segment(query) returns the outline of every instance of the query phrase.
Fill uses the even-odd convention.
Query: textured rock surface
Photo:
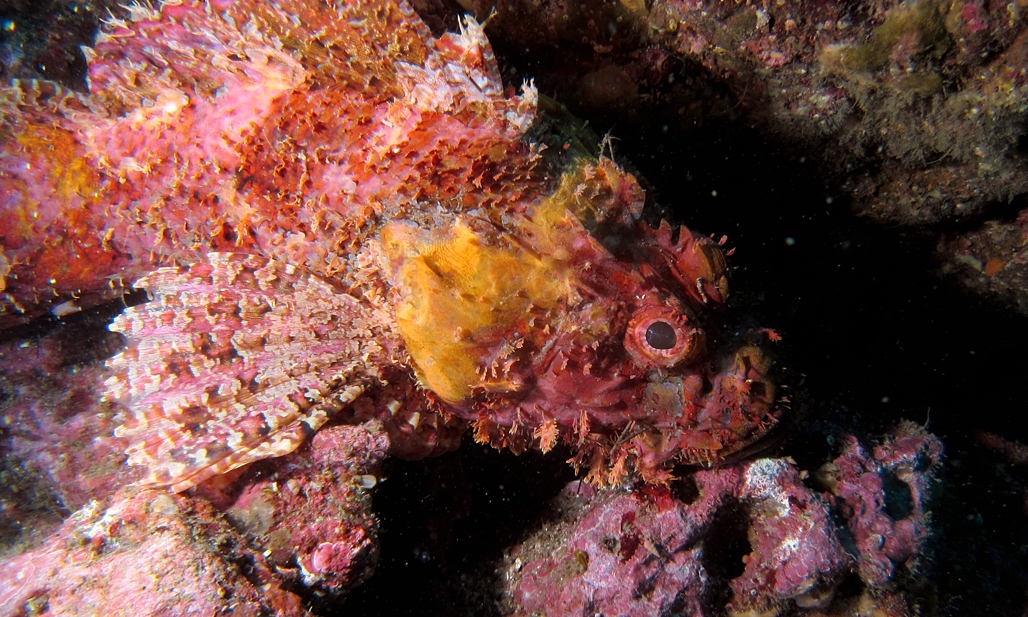
[[[941,271],[991,301],[1014,309],[1028,316],[1028,210],[1021,210],[1013,221],[988,221],[978,229],[958,235],[947,235],[938,242],[937,253],[942,262]]]
[[[805,477],[789,459],[762,459],[722,469],[696,471],[678,491],[645,486],[633,491],[598,491],[578,482],[570,484],[554,504],[557,519],[508,552],[504,564],[511,611],[518,615],[571,616],[591,611],[618,615],[701,614],[724,609],[731,615],[822,614],[856,614],[871,607],[891,615],[910,615],[913,607],[889,585],[900,566],[909,572],[923,555],[928,534],[927,499],[941,462],[941,441],[909,424],[902,424],[869,454],[850,436],[843,454],[820,471],[819,481],[830,482],[831,493],[816,493],[804,484]],[[741,555],[741,572],[720,551],[731,544],[723,536],[744,533],[750,548]],[[836,598],[836,588],[848,572],[858,571],[866,586],[855,594],[851,588]],[[886,501],[906,498],[905,509],[889,509]],[[836,527],[836,517],[846,520],[848,531]],[[906,491],[884,485],[898,481]]]
[[[102,324],[92,328],[68,327],[41,338],[0,343],[0,453],[2,457],[0,501],[0,545],[8,549],[38,543],[67,515],[95,499],[105,499],[124,485],[139,478],[139,472],[124,465],[127,441],[112,436],[119,411],[118,407],[100,402],[100,383],[104,374],[103,357],[118,347],[117,337],[101,330]],[[91,334],[87,337],[79,336],[87,331]]]
[[[378,422],[362,425],[329,427],[315,436],[310,444],[293,455],[244,474],[224,491],[206,485],[198,493],[210,498],[280,574],[301,588],[305,587],[316,596],[336,599],[371,577],[378,554],[378,526],[371,510],[371,490],[377,485],[381,462],[388,448],[388,438]]]
[[[580,0],[555,4],[513,2],[500,5],[491,32],[504,45],[519,45],[521,55],[535,60],[563,47],[591,46],[593,50],[539,65],[540,84],[557,89],[588,114],[638,125],[646,108],[672,108],[670,134],[687,132],[712,119],[743,118],[761,131],[792,143],[832,176],[833,189],[849,194],[857,211],[882,221],[925,224],[982,212],[994,201],[1006,201],[1028,190],[1028,178],[1022,166],[1026,54],[1025,11],[1022,3],[948,2],[933,0],[903,2],[814,3],[799,1],[726,3],[706,0],[608,3]],[[493,4],[470,1],[477,16],[489,15]]]
[[[112,498],[106,508],[96,501],[73,514],[41,547],[0,563],[0,614],[5,616],[38,615],[168,616],[194,614],[217,615],[281,615],[286,617],[308,615],[299,597],[283,589],[282,582],[260,554],[256,553],[206,500],[171,495],[164,491],[137,491],[129,489]]]

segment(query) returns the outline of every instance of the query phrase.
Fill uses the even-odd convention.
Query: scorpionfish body
[[[257,460],[289,453],[331,418],[368,415],[384,418],[398,454],[419,457],[452,448],[467,425],[477,440],[517,452],[568,444],[572,463],[597,484],[619,483],[629,476],[662,483],[676,462],[713,463],[753,443],[778,421],[772,361],[761,346],[761,330],[731,334],[724,322],[728,270],[720,244],[687,229],[642,222],[645,194],[636,179],[608,157],[549,149],[533,136],[540,96],[530,82],[517,94],[503,85],[482,27],[469,17],[458,32],[434,37],[406,3],[398,0],[303,1],[183,0],[154,7],[130,6],[126,19],[109,19],[88,55],[89,93],[75,93],[46,82],[14,82],[0,91],[0,328],[50,312],[57,315],[119,295],[129,283],[150,293],[151,301],[126,309],[110,326],[128,339],[124,350],[109,361],[106,396],[128,408],[117,434],[131,438],[128,461],[149,468],[148,482],[179,491]]]

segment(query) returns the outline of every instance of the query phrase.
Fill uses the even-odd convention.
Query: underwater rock
[[[958,235],[943,236],[937,246],[937,253],[942,263],[940,270],[944,275],[954,278],[969,289],[993,301],[1028,315],[1028,210],[1022,210],[1013,221],[988,221],[977,229]]]
[[[898,567],[910,569],[922,554],[928,533],[927,499],[940,465],[941,441],[909,424],[902,424],[868,455],[854,438],[848,438],[845,452],[819,472],[821,482],[829,471],[832,492],[818,493],[805,486],[805,476],[790,459],[762,459],[714,470],[699,470],[670,487],[639,486],[634,489],[597,490],[580,482],[571,483],[554,503],[555,519],[507,553],[503,563],[510,610],[516,615],[578,615],[586,611],[618,615],[704,614],[720,601],[729,615],[845,614],[849,607],[903,607],[887,614],[909,614],[907,604],[889,585]],[[860,572],[864,587],[835,597],[839,583],[849,571]],[[910,502],[898,507],[888,503],[897,489],[889,482],[901,483]],[[742,554],[728,549],[732,537],[746,537],[750,546]],[[836,516],[846,521],[847,528],[836,528]]]
[[[138,491],[129,487],[109,500],[107,507],[93,501],[72,515],[41,547],[0,563],[0,615],[14,617],[24,615],[135,615],[157,617],[188,614],[279,615],[285,617],[309,615],[300,597],[284,589],[283,582],[260,554],[252,550],[242,538],[206,500],[154,490]]]
[[[389,445],[388,438],[380,423],[374,421],[362,425],[329,427],[315,435],[310,444],[291,455],[264,465],[243,475],[225,490],[205,485],[197,493],[212,500],[242,534],[264,554],[271,566],[286,580],[308,589],[316,596],[336,599],[371,577],[378,554],[377,536],[378,526],[371,509],[371,491],[377,483],[381,464]]]
[[[95,499],[102,500],[142,475],[139,470],[125,466],[126,440],[111,436],[120,410],[117,406],[100,402],[104,356],[117,347],[117,337],[102,330],[93,331],[93,336],[80,338],[61,330],[44,337],[0,343],[0,486],[0,511],[3,524],[0,528],[0,547],[38,543],[66,516]],[[66,328],[78,335],[82,329]]]
[[[846,521],[852,537],[859,574],[867,585],[883,586],[893,578],[897,566],[911,568],[922,553],[929,533],[929,519],[926,506],[932,493],[932,485],[942,459],[942,442],[913,423],[905,422],[899,425],[869,454],[853,436],[844,437],[844,453],[817,471],[817,478],[826,484],[834,497],[836,509]]]
[[[469,0],[465,5],[482,19],[497,11],[488,28],[491,37],[531,67],[546,92],[556,91],[561,100],[576,101],[576,93],[586,93],[576,109],[627,132],[625,125],[652,130],[638,119],[659,117],[667,139],[687,139],[695,128],[724,119],[751,127],[786,146],[826,180],[828,195],[850,197],[835,203],[882,222],[923,225],[980,214],[996,202],[1005,202],[1028,191],[1028,175],[1023,164],[1027,110],[1022,103],[1028,90],[1028,23],[1023,3],[953,2],[939,0],[850,2],[669,0],[651,2],[578,0],[550,4],[519,0],[495,5],[485,0]],[[597,72],[622,75],[642,104],[623,110],[614,100],[598,110],[588,92]]]

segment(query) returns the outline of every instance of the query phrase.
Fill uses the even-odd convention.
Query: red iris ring
[[[689,324],[687,315],[669,307],[659,306],[650,306],[636,312],[629,321],[625,336],[625,348],[636,361],[644,365],[663,367],[669,367],[696,356],[702,352],[704,340],[703,331]],[[673,344],[667,332],[669,326],[674,331]],[[649,341],[660,338],[660,346],[654,346]]]

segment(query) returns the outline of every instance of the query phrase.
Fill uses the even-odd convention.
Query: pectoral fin
[[[128,337],[126,349],[107,363],[113,374],[106,382],[107,398],[123,403],[130,410],[127,422],[116,430],[116,435],[135,439],[128,451],[130,464],[147,466],[151,473],[146,483],[171,486],[172,491],[181,492],[211,477],[261,459],[287,454],[377,379],[379,368],[390,360],[380,341],[389,324],[373,307],[339,291],[332,284],[294,266],[255,256],[212,252],[206,261],[186,267],[157,269],[135,284],[151,293],[153,301],[126,310],[110,327]]]

